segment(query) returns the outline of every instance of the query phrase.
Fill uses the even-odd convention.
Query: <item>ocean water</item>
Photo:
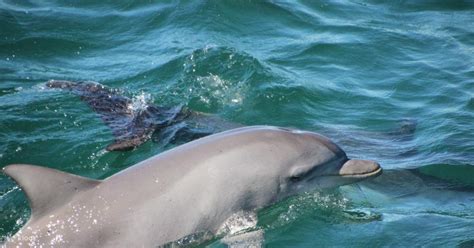
[[[212,114],[227,121],[248,125],[262,124],[292,127],[319,132],[333,139],[352,157],[377,160],[386,172],[374,180],[323,192],[310,192],[281,202],[258,212],[258,227],[265,231],[265,247],[474,247],[474,4],[470,1],[340,1],[106,1],[53,1],[5,0],[0,2],[0,167],[15,163],[27,163],[45,166],[92,178],[103,178],[167,149],[150,141],[131,152],[106,152],[103,148],[113,140],[111,132],[88,106],[69,93],[44,88],[48,79],[92,80],[123,91],[139,105],[149,101],[162,106],[184,105],[191,109]],[[28,220],[30,212],[26,198],[16,184],[5,176],[0,175],[0,235],[2,239],[14,233]],[[398,132],[405,122],[416,123],[416,131],[408,136]],[[218,239],[205,245],[212,247],[222,247]]]

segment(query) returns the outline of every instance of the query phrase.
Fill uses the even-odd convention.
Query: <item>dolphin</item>
[[[121,90],[109,88],[96,82],[90,81],[81,81],[77,82],[61,80],[50,80],[45,84],[48,88],[65,90],[77,95],[95,111],[112,131],[116,140],[105,148],[109,151],[123,151],[130,150],[142,144],[150,139],[160,143],[177,145],[215,133],[244,126],[240,124],[226,121],[216,116],[191,110],[182,106],[163,107],[147,102],[140,108],[133,108],[134,101],[123,94]],[[408,119],[402,119],[399,123],[397,129],[386,132],[342,132],[338,129],[326,128],[319,130],[332,135],[338,140],[351,144],[359,140],[355,137],[360,137],[364,140],[355,146],[369,146],[380,147],[380,141],[394,140],[407,141],[412,140],[417,124],[416,120]],[[415,148],[411,148],[406,151],[401,151],[404,155],[409,155],[415,152]],[[388,149],[392,151],[400,151],[400,146],[397,142],[396,149]],[[354,137],[349,140],[344,137]]]
[[[239,124],[228,122],[214,116],[200,112],[193,111],[181,106],[166,107],[158,106],[152,103],[146,103],[140,108],[134,109],[132,99],[122,94],[120,90],[112,89],[93,81],[81,81],[77,82],[61,80],[50,80],[45,84],[49,88],[67,90],[79,96],[85,102],[96,112],[100,115],[105,124],[111,129],[115,138],[114,142],[106,147],[107,151],[123,151],[130,150],[142,144],[151,138],[155,141],[165,140],[165,142],[180,144],[218,132],[227,130],[243,126]]]
[[[19,164],[6,166],[2,171],[17,182],[28,198],[32,211],[30,220],[14,235],[6,240],[5,247],[14,247],[24,245],[41,247],[156,247],[196,239],[190,238],[197,234],[200,242],[218,235],[227,221],[240,212],[252,212],[268,206],[295,194],[320,188],[335,187],[374,177],[382,173],[382,168],[375,161],[349,159],[341,148],[326,137],[312,132],[269,126],[251,126],[230,130],[204,137],[174,148],[143,161],[103,180],[90,179],[43,167]]]

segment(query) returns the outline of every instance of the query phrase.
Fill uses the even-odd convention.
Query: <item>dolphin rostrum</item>
[[[42,167],[29,165],[9,165],[3,169],[4,173],[17,182],[26,194],[32,209],[31,217],[24,227],[5,243],[5,247],[14,247],[18,245],[70,247],[154,247],[185,239],[191,235],[206,233],[216,236],[229,218],[240,212],[253,212],[299,192],[347,184],[379,175],[383,170],[378,163],[366,160],[348,159],[344,151],[329,139],[315,133],[268,126],[254,126],[235,129],[208,136],[182,145],[148,159],[103,180],[93,180]],[[200,235],[204,240],[210,235]]]

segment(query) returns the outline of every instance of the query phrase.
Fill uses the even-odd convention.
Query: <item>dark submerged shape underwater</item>
[[[181,106],[169,107],[170,108],[158,106],[147,102],[143,109],[134,109],[132,100],[122,94],[117,90],[111,89],[98,83],[89,81],[83,82],[77,82],[57,80],[51,80],[46,83],[47,87],[68,90],[79,96],[85,102],[96,112],[100,115],[105,124],[110,127],[115,137],[115,142],[107,146],[105,150],[114,151],[121,151],[130,150],[149,140],[153,135],[157,141],[165,139],[171,143],[183,143],[221,131],[242,126],[237,124],[226,122],[216,117],[201,113],[189,110]]]
[[[105,150],[112,151],[125,151],[130,150],[142,144],[152,138],[153,141],[168,144],[180,144],[218,132],[243,126],[239,124],[225,121],[218,117],[211,115],[191,110],[182,106],[166,107],[158,106],[152,103],[147,102],[142,108],[134,108],[132,100],[124,95],[118,89],[111,89],[96,82],[86,81],[75,82],[60,80],[51,80],[46,83],[47,87],[71,91],[78,96],[91,107],[94,111],[98,113],[106,125],[110,127],[115,138],[115,142],[107,146]],[[416,129],[417,121],[410,119],[399,120],[399,127],[395,130],[379,133],[374,132],[365,134],[374,136],[380,139],[390,139],[403,140],[412,139]]]

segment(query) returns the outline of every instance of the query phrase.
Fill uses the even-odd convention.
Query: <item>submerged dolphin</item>
[[[114,151],[130,150],[140,145],[150,139],[152,135],[159,139],[167,139],[171,141],[178,141],[183,143],[189,141],[215,133],[243,126],[238,124],[227,122],[214,116],[190,110],[181,106],[169,107],[163,107],[148,103],[141,109],[137,110],[133,108],[133,101],[122,94],[117,90],[109,88],[96,82],[89,81],[83,82],[76,82],[60,80],[51,80],[46,83],[46,87],[59,89],[68,90],[81,97],[93,110],[99,114],[107,126],[111,128],[112,132],[115,137],[115,142],[107,146],[105,150]]]
[[[348,159],[344,151],[328,139],[315,133],[267,126],[255,126],[235,129],[212,135],[190,142],[150,158],[104,180],[93,180],[42,167],[27,165],[9,165],[2,170],[20,185],[28,197],[32,210],[32,217],[25,226],[5,243],[6,247],[14,247],[21,244],[34,246],[103,247],[156,247],[188,237],[193,234],[206,233],[216,235],[226,221],[240,211],[251,212],[270,205],[282,199],[300,192],[313,189],[339,186],[379,175],[383,169],[374,161]]]
[[[106,150],[112,151],[129,150],[140,145],[150,139],[166,144],[171,143],[178,144],[183,143],[215,133],[243,126],[242,125],[225,121],[215,116],[190,110],[181,106],[169,107],[163,107],[148,103],[142,108],[137,110],[133,108],[133,101],[116,90],[107,87],[98,83],[89,81],[83,82],[77,82],[57,80],[51,80],[46,83],[46,87],[67,90],[77,95],[101,116],[106,125],[110,127],[115,138],[115,142],[107,146]],[[416,128],[416,120],[404,119],[399,124],[399,129],[380,133],[372,132],[360,133],[356,136],[371,138],[376,141],[381,140],[410,140]],[[353,132],[348,133],[344,132],[340,136],[346,137],[355,136]],[[340,133],[340,130],[327,130],[327,133],[335,134]],[[369,145],[366,138],[363,146]],[[357,139],[352,139],[347,141],[351,143]]]

